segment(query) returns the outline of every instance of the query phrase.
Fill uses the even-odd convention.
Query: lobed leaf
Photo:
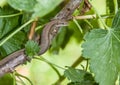
[[[84,78],[85,72],[81,70],[70,68],[66,70],[65,69],[64,75],[70,80],[72,81],[70,82],[79,82],[83,80]]]
[[[91,85],[95,84],[94,78],[93,78],[91,74],[83,70],[77,69],[75,69],[70,67],[64,71],[64,74],[70,81],[71,79],[71,83],[67,84],[70,85]]]
[[[35,55],[39,52],[40,48],[37,42],[30,40],[25,44],[25,46],[26,52],[25,50],[26,54],[30,57],[33,57]]]
[[[120,20],[120,10],[119,10],[114,19],[113,23],[112,28],[108,29],[110,30],[100,29],[95,29],[87,33],[84,38],[85,40],[85,41],[82,46],[83,48],[83,55],[85,58],[89,58],[91,59],[90,62],[90,67],[91,71],[95,73],[95,78],[98,83],[99,81],[99,85],[115,85],[115,82],[118,76],[118,72],[120,71],[120,51],[119,53],[120,49],[120,24],[119,26]]]

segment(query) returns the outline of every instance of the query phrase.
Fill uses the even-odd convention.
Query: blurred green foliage
[[[72,76],[77,75],[77,79],[79,80],[79,77],[81,77],[81,74],[77,73],[79,74],[73,73],[77,71],[76,69],[66,69],[65,68],[65,66],[70,66],[74,63],[77,58],[81,56],[82,52],[80,51],[82,50],[81,45],[84,41],[83,42],[83,38],[86,33],[87,32],[93,29],[100,28],[104,28],[104,26],[101,21],[97,18],[92,18],[94,19],[75,20],[78,22],[76,22],[73,20],[70,21],[68,26],[64,27],[60,30],[58,34],[52,42],[51,49],[41,56],[43,57],[51,62],[55,68],[57,68],[61,75],[63,74],[65,70],[68,72],[69,71],[70,71],[72,75],[68,74],[66,77],[70,76],[70,81],[66,79],[66,80],[62,82],[62,85],[67,85],[65,84],[72,85],[79,85],[79,84],[84,85],[88,85],[93,84],[93,82],[88,84],[88,82],[84,84],[84,81],[82,84],[80,83],[82,82],[77,81],[73,81]],[[9,34],[13,33],[16,29],[24,24],[29,20],[32,18],[40,17],[40,19],[38,22],[38,27],[43,26],[62,9],[63,5],[69,0],[66,0],[66,2],[61,2],[64,0],[23,0],[17,0],[19,1],[13,0],[0,0],[0,7],[1,5],[0,12],[0,44]],[[49,64],[42,61],[33,59],[32,61],[25,66],[19,70],[18,69],[16,70],[22,74],[22,75],[26,76],[32,81],[34,85],[49,85],[53,84],[60,78],[51,67]],[[29,32],[31,24],[29,24],[11,38],[0,47],[0,58],[2,58],[17,50],[22,48],[25,47],[25,43],[29,40],[27,40],[27,36]],[[118,7],[120,7],[120,1],[118,0],[112,1],[114,0],[90,0],[90,1],[94,6],[98,12],[98,14],[103,15],[109,16],[109,14],[111,14],[115,15],[115,11],[117,8],[115,4],[114,5],[115,1],[118,1]],[[14,78],[9,75],[8,76],[4,76],[0,81],[0,85],[13,85],[14,80],[12,79]],[[33,50],[36,55],[36,49],[38,50],[37,45],[33,42],[26,45],[28,45],[28,55],[31,51],[31,49]],[[77,72],[82,72],[82,75],[85,75],[86,71],[83,72],[84,68],[80,68],[82,63],[83,67],[86,67],[86,62],[83,62],[76,68],[81,69]],[[103,21],[109,26],[111,26],[113,17],[111,18],[104,18]],[[89,15],[96,14],[95,10],[92,7],[89,11],[84,14],[85,15]],[[74,16],[78,16],[80,11],[82,7],[80,7],[80,10],[76,9],[77,13],[74,13]],[[22,14],[16,16],[10,17],[6,16],[9,15],[13,15],[17,13],[21,13],[22,11]],[[25,85],[29,85],[31,84],[27,81],[23,79],[23,81],[27,84]],[[42,29],[41,28],[37,30],[37,33],[40,34]],[[23,83],[17,81],[17,85],[23,85]],[[90,78],[94,80],[91,74],[90,75],[89,74]],[[34,50],[34,45],[37,48],[35,49]],[[85,78],[82,76],[81,80]],[[5,16],[6,17],[1,17],[1,16]],[[84,77],[87,78],[89,77]]]

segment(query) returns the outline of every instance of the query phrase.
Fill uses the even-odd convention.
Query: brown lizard
[[[43,30],[42,32],[40,44],[41,51],[40,49],[39,55],[44,54],[42,53],[47,52],[45,51],[49,48],[52,38],[54,38],[54,34],[55,33],[59,32],[58,31],[58,28],[60,27],[55,27],[57,24],[60,25],[62,24],[65,25],[67,20],[71,19],[72,18],[72,14],[77,7],[79,7],[80,3],[84,0],[70,0],[68,4],[54,17],[52,21],[47,24],[46,25]],[[55,32],[53,33],[51,32]]]
[[[51,41],[58,31],[59,27],[62,26],[66,26],[67,25],[67,21],[62,19],[63,20],[52,20],[51,22],[47,23],[43,30],[41,35],[40,46],[41,49],[40,50],[39,55],[43,54],[45,51],[46,53],[46,51],[49,47],[51,43]],[[58,25],[59,25],[59,26],[58,27]]]

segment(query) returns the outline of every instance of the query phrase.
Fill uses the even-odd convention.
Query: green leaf
[[[9,32],[15,28],[18,24],[19,22],[18,23],[19,16],[17,16],[13,17],[1,18],[0,19],[0,39],[4,36]],[[0,16],[2,16],[5,15],[3,16],[16,13],[17,11],[12,8],[9,6],[5,6],[2,8],[0,8]],[[14,18],[14,19],[13,20],[13,18]]]
[[[34,12],[33,17],[42,17],[49,13],[50,12],[55,9],[55,7],[59,5],[63,0],[37,0],[38,3],[36,5],[34,9],[35,14]]]
[[[117,28],[120,28],[120,9],[119,9],[113,20],[112,27],[113,28],[117,30],[120,30]]]
[[[91,71],[95,73],[95,78],[97,82],[99,82],[100,85],[114,85],[116,80],[118,76],[118,72],[120,71],[120,51],[119,53],[120,47],[119,49],[120,45],[120,20],[119,16],[120,14],[120,10],[119,10],[114,19],[113,23],[112,28],[108,30],[102,29],[95,29],[87,33],[84,38],[85,40],[85,41],[82,46],[83,48],[83,55],[85,58],[89,58],[91,59],[90,62],[90,67]]]
[[[14,80],[12,76],[9,74],[5,74],[4,76],[0,78],[0,85],[13,85],[14,84]]]
[[[10,54],[15,51],[21,49],[23,43],[25,39],[25,34],[23,32],[19,32],[15,35],[4,44],[0,47],[1,52],[0,50],[0,52],[2,56],[6,56],[6,55]]]
[[[31,14],[27,13],[23,13],[22,17],[21,24],[23,24],[30,20],[31,18]],[[30,31],[31,25],[30,23],[29,25],[28,25],[24,27],[24,31],[27,33]]]
[[[85,72],[84,71],[72,68],[69,67],[69,69],[65,70],[64,75],[70,80],[72,81],[70,82],[79,82],[83,80],[84,78]]]
[[[39,52],[40,48],[37,42],[30,40],[26,43],[25,48],[26,51],[25,51],[27,55],[31,58]]]
[[[9,5],[18,10],[24,10],[22,11],[32,12],[34,7],[36,3],[36,0],[7,0],[9,4]]]
[[[0,7],[2,7],[7,4],[7,1],[5,0],[0,0]]]
[[[115,5],[114,3],[113,5],[114,1],[112,0],[106,0],[106,13],[109,14],[115,14],[115,7],[114,9]],[[106,24],[109,26],[111,26],[112,22],[112,18],[107,18],[106,20]]]
[[[79,85],[77,84],[81,85],[85,85],[83,84],[88,83],[88,85],[92,85],[94,82],[95,84],[94,79],[91,74],[83,70],[77,69],[75,69],[70,67],[64,71],[64,75],[70,80],[71,80],[71,84],[69,85]]]
[[[60,29],[60,31],[52,42],[52,45],[50,51],[54,51],[59,50],[63,43],[65,44],[64,41],[67,41],[65,39],[67,31],[68,30],[64,27],[65,28]]]
[[[66,85],[98,85],[98,84],[92,81],[84,81],[82,82],[71,82]]]
[[[118,8],[120,8],[120,0],[117,0],[118,4]]]
[[[112,0],[106,0],[107,8],[107,13],[114,13],[114,3],[113,5],[114,1]]]
[[[73,35],[78,43],[81,42],[83,40],[83,36],[80,30],[74,21],[72,21],[69,23],[69,27],[71,31],[73,32]],[[77,24],[80,24],[80,23],[78,23],[78,21],[77,21]],[[85,28],[85,25],[84,28]],[[83,25],[83,24],[82,25]],[[81,26],[81,25],[80,25]]]

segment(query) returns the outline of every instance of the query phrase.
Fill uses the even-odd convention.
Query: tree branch
[[[16,66],[17,67],[19,65],[23,64],[24,63],[28,60],[26,55],[25,54],[24,50],[25,51],[24,49],[17,51],[6,57],[4,59],[0,61],[0,77],[7,73],[13,72]],[[80,3],[81,5],[82,0],[71,0],[67,3],[69,4],[65,4],[67,5],[55,16],[51,22],[56,19],[56,20],[59,19],[69,19],[67,18],[71,17],[72,14],[77,7],[79,7]],[[58,25],[59,25],[59,23],[55,23]],[[49,25],[50,25],[50,23],[46,24]]]
[[[24,49],[17,51],[8,56],[2,60],[0,62],[0,77],[9,72],[13,72],[16,66],[17,66],[24,63],[27,59],[26,55],[24,53]]]

